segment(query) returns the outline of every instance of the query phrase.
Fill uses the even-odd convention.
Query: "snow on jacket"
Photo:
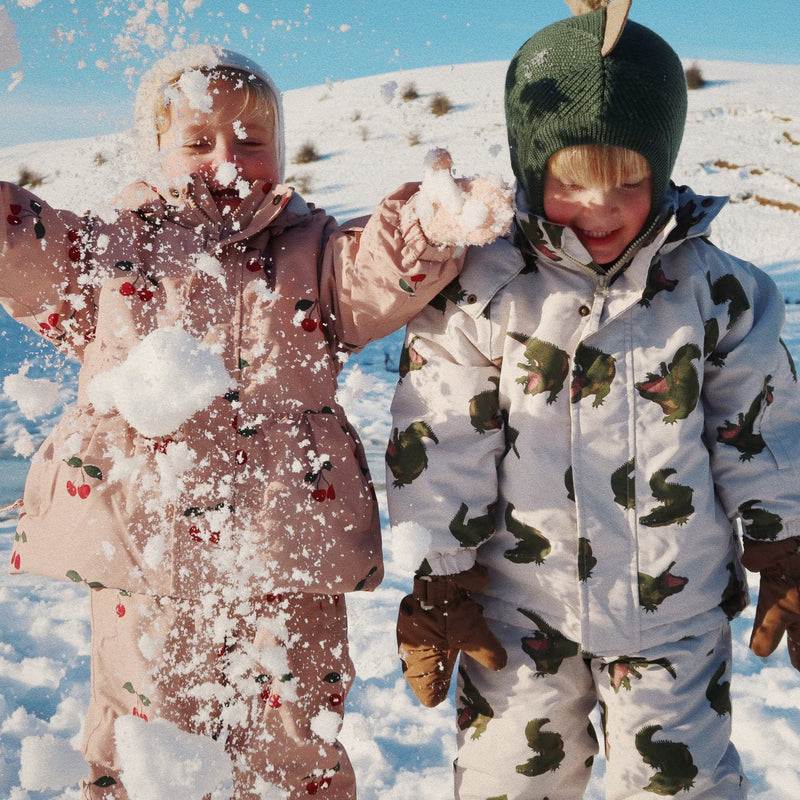
[[[387,488],[395,551],[406,541],[427,552],[419,570],[448,575],[469,568],[476,560],[489,568],[492,582],[481,600],[488,616],[539,629],[542,651],[564,636],[591,654],[620,655],[709,630],[738,614],[747,602],[736,519],[749,537],[773,540],[800,534],[800,396],[792,358],[780,340],[785,306],[772,280],[756,268],[717,249],[704,236],[725,200],[697,196],[685,187],[672,193],[669,223],[650,242],[642,245],[626,269],[605,275],[591,261],[570,230],[534,218],[526,221],[528,256],[506,239],[469,251],[462,275],[409,325],[393,412],[393,434],[387,450]]]
[[[185,596],[206,585],[245,587],[268,593],[284,590],[329,593],[375,588],[383,573],[377,506],[362,447],[335,398],[343,354],[404,325],[458,271],[455,259],[428,244],[418,226],[407,222],[404,235],[384,236],[415,187],[409,184],[383,202],[366,228],[363,219],[343,228],[283,186],[256,185],[241,210],[239,230],[227,231],[206,186],[197,178],[167,202],[149,189],[149,203],[121,212],[113,222],[54,209],[11,183],[0,185],[3,245],[0,261],[0,299],[8,312],[81,361],[77,404],[66,413],[35,456],[26,484],[12,559],[12,572],[29,572],[149,594]],[[140,382],[128,375],[130,395],[107,401],[119,367],[139,363],[148,353],[158,374],[159,349],[171,336],[180,342],[189,364],[197,363],[196,383],[207,382],[215,362],[225,379],[195,413],[172,428],[167,407],[163,415],[142,413],[150,369],[142,365]],[[172,388],[178,398],[198,390],[192,379]]]

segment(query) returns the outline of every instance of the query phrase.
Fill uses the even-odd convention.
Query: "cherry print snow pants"
[[[348,758],[338,739],[345,698],[355,675],[348,651],[345,597],[298,594],[266,596],[256,600],[207,594],[196,600],[131,595],[108,589],[94,589],[91,598],[92,636],[91,698],[85,726],[84,754],[90,767],[83,797],[128,800],[114,737],[114,722],[119,716],[133,714],[145,720],[164,719],[191,733],[205,735],[222,742],[233,764],[234,800],[298,800],[319,793],[328,800],[356,800],[355,777]]]
[[[729,627],[618,659],[581,657],[575,645],[564,640],[542,638],[540,632],[493,623],[492,628],[508,651],[508,665],[496,673],[463,656],[457,686],[458,755],[455,766],[456,800],[578,800],[583,799],[599,744],[589,716],[598,704],[604,729],[606,763],[605,786],[607,800],[643,800],[666,796],[701,800],[744,800],[749,785],[741,770],[738,754],[730,741],[731,719],[729,684],[731,673],[731,639]]]

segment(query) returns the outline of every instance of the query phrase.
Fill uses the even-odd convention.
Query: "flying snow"
[[[131,350],[127,358],[122,364],[96,376],[88,386],[89,399],[100,413],[106,413],[116,408],[129,424],[146,437],[167,436],[234,384],[220,356],[212,352],[209,347],[181,328],[164,328],[153,331]]]

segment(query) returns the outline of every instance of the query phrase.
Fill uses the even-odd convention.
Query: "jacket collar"
[[[310,210],[306,203],[288,186],[257,181],[243,201],[233,219],[222,216],[206,184],[199,175],[193,174],[183,184],[174,184],[168,188],[159,186],[151,187],[150,194],[153,199],[136,205],[137,212],[145,218],[167,220],[186,228],[201,229],[207,242],[214,245],[231,243],[248,238],[268,227],[274,227],[282,211],[289,207],[293,217],[309,215]],[[292,223],[288,219],[284,219],[285,227]],[[131,192],[132,196],[141,196],[140,192]]]
[[[607,271],[596,264],[570,228],[552,223],[541,217],[528,214],[519,188],[516,197],[516,226],[515,242],[529,263],[545,261],[569,269],[576,269],[606,278],[611,283],[644,249],[650,258],[656,252],[667,253],[687,239],[708,235],[713,220],[729,200],[725,197],[704,196],[696,194],[687,186],[677,187],[673,184],[662,211],[648,229],[635,240]]]

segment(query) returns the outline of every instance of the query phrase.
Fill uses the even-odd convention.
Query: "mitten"
[[[745,539],[742,561],[747,570],[760,573],[760,586],[755,619],[750,644],[751,650],[760,657],[766,657],[774,651],[786,632],[790,660],[795,669],[800,670],[800,536],[773,542],[764,542]]]
[[[413,210],[428,241],[434,244],[448,246],[484,245],[502,235],[508,230],[513,219],[513,195],[510,187],[494,176],[454,179],[451,174],[452,160],[447,150],[437,149],[428,154],[425,164],[425,175],[413,203]]]
[[[470,597],[470,592],[482,590],[489,583],[486,567],[475,565],[469,570],[453,575],[429,576],[415,579],[413,593],[402,600],[397,621],[397,640],[405,679],[421,703],[429,708],[437,705],[447,697],[453,670],[459,651],[464,652],[489,669],[498,670],[505,666],[507,658],[505,650],[490,630],[483,616],[482,607]]]

